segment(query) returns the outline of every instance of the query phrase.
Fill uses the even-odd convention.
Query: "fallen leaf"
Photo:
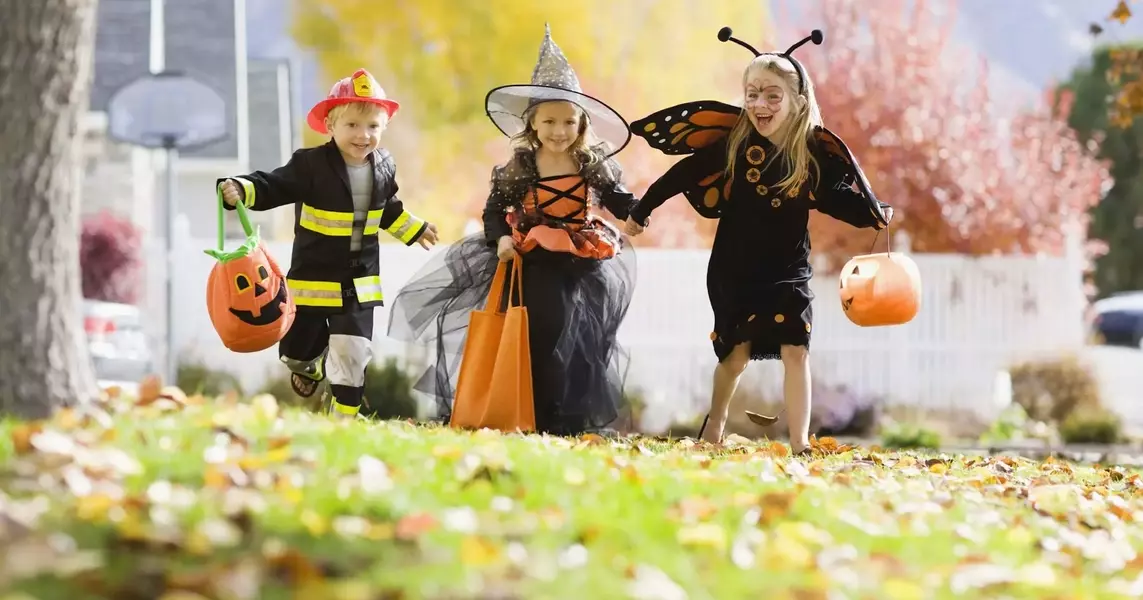
[[[40,423],[21,423],[12,429],[10,434],[14,449],[17,455],[27,454],[33,450],[32,437],[44,430]]]
[[[500,559],[501,555],[500,549],[493,543],[483,537],[475,536],[467,536],[461,541],[460,556],[461,563],[470,566],[484,566],[495,563]]]
[[[727,535],[722,526],[715,523],[701,523],[680,528],[677,535],[678,543],[685,546],[699,546],[710,547],[719,550],[723,549],[727,543]]]
[[[437,520],[430,514],[424,513],[417,513],[419,514],[408,515],[400,519],[397,524],[395,533],[397,538],[403,540],[411,540],[416,538],[423,534],[436,528],[438,524]]]
[[[584,484],[586,481],[586,475],[579,468],[569,467],[564,469],[564,482],[572,486],[578,486]]]
[[[593,446],[605,445],[607,440],[598,434],[588,433],[581,436],[579,442],[573,447],[577,450]]]
[[[759,524],[770,524],[789,515],[796,500],[798,495],[796,491],[778,491],[764,493],[759,502],[761,508]]]
[[[788,447],[780,442],[775,441],[768,444],[767,451],[773,456],[779,458],[787,457],[791,452]]]

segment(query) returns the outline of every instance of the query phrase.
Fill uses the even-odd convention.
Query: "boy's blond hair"
[[[384,124],[388,124],[388,113],[379,105],[369,102],[356,101],[338,105],[330,109],[326,117],[327,127],[331,127],[336,124],[337,120],[345,115],[360,116],[366,118],[370,118],[380,113],[383,117]]]
[[[792,188],[796,190],[809,178],[811,166],[815,170],[821,170],[809,149],[809,141],[815,127],[823,124],[812,81],[806,73],[804,97],[795,95],[791,114],[782,126],[786,134],[779,145],[784,165],[788,174],[777,186],[783,194]],[[763,55],[754,59],[748,66],[743,75],[743,88],[751,75],[762,70],[767,70],[781,77],[788,88],[796,94],[802,83],[792,63],[787,58],[771,55]],[[729,136],[727,148],[728,153],[725,173],[732,181],[738,156],[747,141],[753,126],[744,107]]]

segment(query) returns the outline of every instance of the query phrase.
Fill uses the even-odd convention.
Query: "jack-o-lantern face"
[[[239,272],[234,275],[235,292],[231,299],[229,311],[244,323],[254,326],[270,325],[282,317],[282,308],[288,300],[288,293],[284,279],[278,274],[272,274],[265,264],[257,264],[251,272]],[[248,263],[226,270],[231,271],[248,268],[252,265]]]
[[[260,241],[242,255],[224,257],[213,269],[208,280],[207,303],[212,323],[226,347],[237,352],[256,352],[267,348],[280,341],[292,324],[296,310],[280,268]]]
[[[883,253],[857,256],[848,261],[841,271],[839,296],[843,310],[847,318],[856,325],[866,327],[904,324],[912,320],[919,310],[921,299],[921,281],[916,263],[910,258],[898,253]]]

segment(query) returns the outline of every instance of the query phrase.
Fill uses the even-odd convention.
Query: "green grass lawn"
[[[49,423],[0,425],[0,600],[112,598],[168,600],[274,598],[338,599],[423,598],[635,598],[647,600],[765,598],[865,598],[881,600],[937,598],[1115,598],[1143,594],[1141,477],[1131,471],[1026,460],[946,457],[842,447],[822,439],[814,458],[791,459],[784,444],[733,439],[721,450],[683,441],[576,439],[461,432],[400,422],[347,422],[303,412],[282,411],[266,396],[248,402],[160,401],[137,407],[122,400],[97,411],[64,411]]]

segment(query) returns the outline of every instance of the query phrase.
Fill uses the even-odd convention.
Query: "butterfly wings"
[[[691,154],[697,150],[708,146],[726,137],[736,121],[742,109],[738,107],[715,101],[697,101],[665,108],[646,117],[635,121],[631,125],[631,130],[634,135],[644,138],[651,147],[670,155]]]
[[[692,154],[700,150],[711,147],[725,140],[741,113],[741,108],[716,101],[705,100],[686,103],[666,108],[633,122],[630,127],[633,134],[644,139],[651,147],[669,155]],[[682,193],[701,216],[708,218],[718,218],[722,204],[729,194],[730,183],[724,175],[725,161],[715,161],[719,166],[706,168],[707,173],[698,169]],[[694,157],[683,160],[699,163],[711,161],[695,161]]]
[[[847,177],[853,180],[851,186],[865,198],[876,220],[883,225],[887,224],[881,204],[873,192],[864,173],[856,159],[841,138],[825,127],[819,126],[814,129],[814,140],[824,151],[825,159],[839,163]]]

